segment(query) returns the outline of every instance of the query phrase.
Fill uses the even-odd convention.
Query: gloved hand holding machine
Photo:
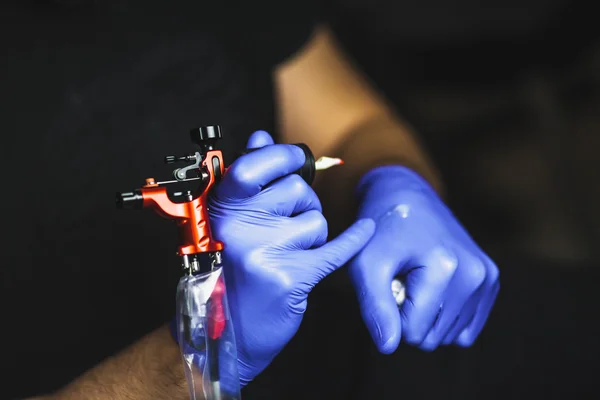
[[[188,162],[193,164],[173,170],[174,180],[158,182],[153,178],[147,178],[144,186],[131,192],[117,193],[117,207],[132,209],[152,208],[161,216],[175,221],[180,228],[181,238],[178,254],[181,258],[184,274],[177,287],[176,333],[182,354],[191,399],[241,399],[236,344],[227,301],[222,259],[223,243],[213,238],[208,213],[208,194],[226,173],[222,152],[215,148],[216,141],[221,138],[220,126],[206,126],[191,131],[191,140],[200,146],[200,151],[179,157],[169,156],[165,158],[165,163]],[[304,166],[295,172],[311,185],[316,171],[342,164],[342,159],[323,157],[316,161],[310,149],[305,144],[297,144],[304,152],[306,159]],[[166,186],[178,183],[198,183],[196,190],[168,192]],[[222,377],[226,377],[227,384],[220,385]],[[249,149],[241,154],[253,151]]]

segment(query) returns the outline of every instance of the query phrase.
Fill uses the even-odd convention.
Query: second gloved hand
[[[347,263],[370,239],[374,231],[374,222],[369,219],[360,220],[335,239],[326,244],[328,233],[327,224],[321,212],[321,204],[315,193],[301,177],[291,173],[304,165],[305,157],[301,148],[290,145],[275,145],[267,133],[258,131],[249,139],[248,148],[266,147],[241,157],[233,163],[211,196],[210,215],[215,238],[225,243],[224,260],[229,306],[235,330],[241,384],[245,385],[263,370],[292,338],[298,329],[307,306],[308,294],[315,285],[330,273]]]
[[[495,301],[499,286],[497,267],[472,239],[429,185],[415,172],[400,166],[384,166],[368,172],[359,183],[358,192],[360,199],[359,218],[373,218],[377,225],[376,232],[371,241],[350,264],[349,272],[359,298],[363,318],[375,343],[382,353],[391,353],[396,349],[401,339],[424,350],[432,350],[441,344],[471,345],[479,334]],[[405,282],[406,298],[399,309],[391,290],[391,282],[397,276]]]

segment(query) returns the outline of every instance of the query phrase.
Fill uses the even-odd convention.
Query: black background
[[[2,12],[1,113],[4,198],[1,311],[3,318],[2,372],[4,397],[31,395],[56,388],[171,318],[174,300],[172,295],[178,276],[174,230],[157,217],[114,211],[113,192],[138,187],[147,176],[168,177],[170,170],[162,164],[163,155],[189,151],[188,129],[201,124],[221,123],[227,136],[222,145],[228,158],[256,128],[275,132],[270,66],[295,50],[306,39],[313,22],[308,5],[279,4],[279,9],[246,3],[244,12],[234,13],[211,3],[187,4],[178,10],[166,9],[162,2],[112,2],[63,8],[43,2],[4,3]],[[595,365],[599,355],[596,286],[599,273],[595,261],[552,261],[519,253],[504,246],[490,246],[490,253],[502,269],[502,291],[489,323],[477,344],[471,349],[442,349],[429,355],[403,345],[393,356],[382,356],[376,352],[361,321],[354,296],[342,270],[314,292],[301,331],[270,368],[244,391],[244,398],[434,398],[447,399],[558,397],[582,398],[594,392]],[[471,52],[460,40],[471,33],[456,34],[455,43],[431,44],[431,36],[414,34],[412,44],[380,39],[371,12],[356,22],[356,2],[337,14],[333,1],[325,13],[333,21],[344,44],[392,99],[405,86],[390,75],[398,64],[393,55],[408,48],[426,49],[431,58],[412,56],[416,63],[404,73],[415,80],[448,81],[448,77],[423,68],[458,51]],[[493,82],[464,70],[467,58],[446,72],[465,85],[497,85],[507,81],[519,63],[503,65]],[[443,167],[447,163],[424,127],[424,138]],[[491,229],[473,222],[478,238],[489,238]],[[376,54],[389,54],[381,59],[366,51],[370,39],[377,39]],[[386,37],[406,37],[406,32],[393,32],[394,22],[387,23]],[[530,44],[505,59],[515,60],[537,46]],[[462,208],[460,215],[477,223],[477,214]],[[562,46],[575,53],[587,43],[580,39],[577,46]],[[461,186],[453,186],[451,198],[460,199]],[[578,37],[592,38],[581,23]],[[525,63],[546,62],[543,54]],[[471,79],[456,77],[459,70]]]

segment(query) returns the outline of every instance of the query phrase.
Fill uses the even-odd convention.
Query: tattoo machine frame
[[[213,238],[208,214],[208,196],[210,191],[219,181],[225,172],[222,151],[215,149],[216,141],[222,138],[220,126],[204,126],[190,132],[191,140],[201,148],[193,154],[165,157],[165,163],[192,163],[173,171],[174,180],[158,182],[153,178],[147,178],[144,186],[131,192],[117,193],[117,207],[129,209],[151,208],[159,215],[177,223],[181,234],[180,245],[177,253],[181,260],[184,273],[177,287],[176,333],[179,342],[191,399],[200,400],[241,399],[237,362],[236,344],[228,306],[222,260],[223,243]],[[183,182],[193,182],[198,184],[196,189],[179,192],[168,191],[166,187]]]

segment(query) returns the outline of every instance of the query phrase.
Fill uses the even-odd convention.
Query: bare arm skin
[[[398,118],[384,99],[343,53],[329,29],[325,27],[319,27],[306,47],[294,57],[277,68],[273,74],[277,90],[279,124],[284,142],[303,142],[309,145],[317,157],[327,155],[344,158],[345,166],[321,172],[314,184],[323,202],[324,210],[328,217],[337,223],[347,223],[354,213],[353,191],[362,174],[377,166],[391,164],[400,164],[411,168],[422,175],[440,192],[442,187],[438,174],[409,127]]]
[[[344,158],[344,168],[335,168],[319,173],[315,185],[328,215],[333,220],[348,222],[354,211],[353,190],[361,176],[373,167],[389,164],[402,164],[418,172],[440,191],[441,184],[436,172],[407,125],[400,120],[377,92],[352,64],[338,47],[328,28],[319,28],[310,42],[297,56],[277,68],[274,75],[277,89],[280,128],[285,142],[306,142],[317,156],[328,155]],[[188,392],[178,348],[165,325],[153,332],[119,354],[106,360],[53,395],[28,400],[137,400],[188,399]]]
[[[189,396],[179,349],[171,336],[167,325],[154,331],[120,353],[107,359],[54,394],[28,400],[145,400],[149,399],[158,400],[187,400]]]

